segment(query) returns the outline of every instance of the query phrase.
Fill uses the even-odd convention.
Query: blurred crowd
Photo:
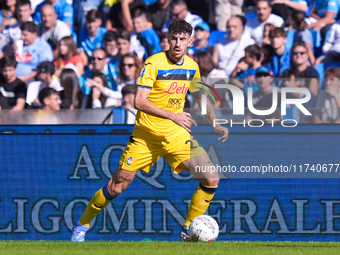
[[[136,112],[133,102],[136,89],[136,83],[145,59],[156,53],[168,50],[167,34],[169,24],[176,19],[184,19],[193,26],[192,44],[186,53],[198,63],[203,81],[211,85],[223,82],[233,84],[244,91],[245,96],[251,89],[252,95],[252,103],[255,108],[270,108],[272,104],[272,95],[273,87],[277,87],[279,92],[281,87],[303,87],[309,90],[311,95],[307,108],[314,109],[312,123],[340,123],[340,15],[340,1],[336,0],[247,0],[75,0],[1,0],[0,25],[0,107],[14,112],[26,109],[45,109],[57,111],[61,109],[78,109],[119,108],[126,111],[126,122],[133,123]],[[220,91],[222,100],[215,104],[215,108],[232,106],[232,99],[229,91]],[[303,97],[303,93],[290,93],[288,97],[295,98]]]

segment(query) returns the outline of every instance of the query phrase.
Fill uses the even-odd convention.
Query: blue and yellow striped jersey
[[[148,99],[152,103],[156,106],[175,113],[179,113],[183,111],[186,93],[189,91],[192,93],[196,92],[200,89],[193,85],[196,81],[200,81],[200,74],[198,66],[196,62],[187,56],[186,55],[182,64],[178,64],[171,59],[167,52],[162,52],[152,56],[146,60],[143,67],[137,82],[137,86],[144,87],[151,90]],[[136,117],[135,135],[139,131],[146,131],[154,135],[163,136],[174,134],[180,127],[171,120],[153,116],[139,110]]]

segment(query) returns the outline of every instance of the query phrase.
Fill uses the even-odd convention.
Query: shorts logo
[[[181,107],[182,99],[170,98],[169,99],[168,103],[167,108],[178,109]]]
[[[133,161],[133,158],[131,157],[129,157],[126,162],[126,163],[129,167],[132,163]]]

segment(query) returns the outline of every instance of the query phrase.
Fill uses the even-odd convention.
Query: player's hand
[[[218,126],[214,128],[216,133],[222,134],[222,137],[221,137],[217,139],[223,142],[225,142],[226,141],[228,137],[229,131],[226,127]]]
[[[180,112],[182,113],[175,114],[173,120],[175,123],[184,128],[189,132],[191,132],[191,118],[192,120],[190,113],[184,112]]]

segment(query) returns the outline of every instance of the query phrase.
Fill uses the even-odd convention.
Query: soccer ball
[[[216,221],[211,217],[207,215],[202,215],[195,218],[194,218],[190,225],[189,230],[190,240],[193,241],[211,242],[216,240],[219,234],[219,227]]]

